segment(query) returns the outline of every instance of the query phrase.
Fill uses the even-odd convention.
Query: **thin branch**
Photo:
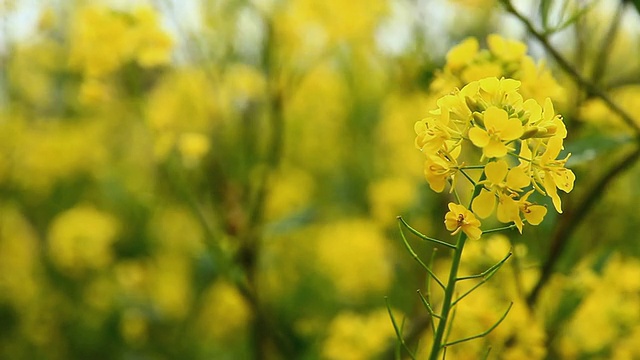
[[[513,252],[509,250],[509,253],[501,260],[486,270],[479,274],[462,277],[457,278],[456,282],[457,281],[482,278],[493,272],[498,270],[513,254]]]
[[[487,335],[493,331],[506,317],[510,311],[513,305],[512,301],[509,306],[505,312],[497,322],[493,324],[490,328],[483,332],[479,334],[465,338],[457,340],[444,344],[443,347],[448,347],[453,345],[483,337]]]
[[[411,359],[415,360],[416,358],[414,353],[410,350],[405,341],[403,337],[401,329],[398,326],[394,316],[391,310],[391,309],[388,298],[385,295],[385,300],[387,309],[390,317],[398,340],[402,346],[409,355]]]
[[[456,246],[452,244],[436,239],[426,236],[410,226],[401,216],[397,216],[397,218],[400,222],[403,225],[412,233],[423,240],[429,241],[452,249],[456,249]]]
[[[532,22],[517,10],[513,5],[510,0],[501,0],[506,10],[520,20],[531,35],[533,35],[556,61],[560,67],[564,69],[579,86],[587,90],[587,92],[599,98],[615,113],[622,118],[623,121],[635,131],[636,135],[640,138],[640,126],[630,115],[614,102],[611,99],[602,89],[592,82],[581,75],[558,51],[549,41],[547,37],[533,26]]]
[[[503,231],[507,230],[511,230],[516,228],[516,225],[514,224],[504,227],[492,229],[486,230],[485,229],[482,233],[483,235],[486,234]]]
[[[610,23],[610,26],[602,41],[600,50],[597,57],[595,58],[595,62],[592,73],[591,78],[594,83],[599,83],[602,78],[611,52],[610,50],[613,45],[621,23],[621,18],[624,12],[626,1],[620,1],[616,12]]]
[[[492,278],[497,272],[498,268],[497,268],[492,271],[493,272],[488,272],[485,277],[483,277],[481,281],[474,285],[474,286],[464,293],[454,301],[452,302],[452,306],[454,306],[475,290],[484,284]]]
[[[439,278],[433,272],[430,268],[430,267],[425,264],[415,252],[408,242],[403,232],[401,224],[399,224],[399,228],[402,239],[405,246],[411,255],[434,279],[442,289],[445,289],[445,286]]]
[[[423,303],[423,304],[431,316],[435,317],[436,318],[441,319],[441,317],[434,312],[431,306],[428,301],[424,296],[418,288],[417,292]]]

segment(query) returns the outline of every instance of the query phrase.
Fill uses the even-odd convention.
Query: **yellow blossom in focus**
[[[445,214],[445,225],[448,231],[452,231],[452,235],[457,234],[461,229],[471,240],[476,240],[480,238],[482,234],[481,225],[480,221],[476,219],[474,214],[463,206],[455,203],[449,203],[448,207],[450,211]]]
[[[531,175],[535,182],[542,185],[547,195],[551,198],[558,213],[562,213],[561,205],[561,201],[556,189],[560,189],[567,193],[573,189],[575,179],[575,175],[571,170],[564,167],[565,164],[570,154],[564,159],[556,159],[562,149],[562,138],[558,137],[552,137],[548,142],[546,146],[546,150],[540,155],[532,153],[528,146],[522,146],[520,154],[522,165]]]
[[[502,200],[503,195],[509,198],[514,195],[530,183],[530,179],[524,172],[522,168],[515,168],[509,169],[508,164],[503,160],[487,163],[484,170],[487,179],[485,182],[489,190],[483,188],[480,193],[474,200],[472,204],[473,212],[482,218],[488,217],[494,210],[497,196],[501,200],[498,204],[498,219],[504,222],[508,222],[512,220],[502,220],[500,215],[506,211],[503,208],[505,204]]]
[[[499,158],[505,156],[509,149],[506,143],[519,138],[523,133],[523,128],[521,122],[515,118],[509,118],[508,112],[493,106],[485,110],[484,117],[485,130],[479,127],[474,127],[469,130],[469,138],[475,145],[482,148],[484,155],[490,158]]]
[[[439,151],[435,156],[427,156],[424,166],[424,175],[432,190],[437,192],[441,192],[444,190],[447,180],[448,179],[456,174],[458,170],[458,164],[452,156],[448,156]]]

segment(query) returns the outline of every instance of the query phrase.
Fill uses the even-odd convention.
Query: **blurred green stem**
[[[611,99],[601,88],[591,81],[583,77],[559,52],[549,41],[549,39],[541,32],[537,30],[529,20],[514,7],[510,0],[500,0],[506,10],[520,20],[530,34],[536,38],[550,55],[554,58],[558,65],[569,74],[572,79],[581,87],[585,89],[588,93],[601,99],[611,111],[618,115],[625,123],[635,131],[637,137],[640,137],[640,126],[630,115],[614,102]]]

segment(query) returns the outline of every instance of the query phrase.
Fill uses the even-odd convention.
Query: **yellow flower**
[[[421,151],[427,153],[437,151],[451,136],[446,127],[446,123],[442,123],[439,119],[433,118],[427,118],[415,123],[414,128],[417,135],[415,139],[415,146]]]
[[[503,200],[502,195],[509,197],[519,191],[530,183],[530,179],[522,168],[517,167],[509,170],[508,165],[503,159],[495,162],[491,162],[486,165],[484,171],[487,178],[486,182],[489,190],[482,189],[480,193],[474,200],[472,204],[472,209],[475,214],[482,218],[488,217],[493,211],[496,201],[496,194],[501,200],[498,205],[498,213],[504,213],[503,208],[508,203]],[[504,221],[509,222],[510,220]]]
[[[549,139],[544,153],[539,156],[533,154],[527,145],[523,145],[521,149],[520,156],[523,160],[523,166],[528,167],[534,182],[534,186],[540,191],[547,194],[551,198],[558,213],[562,213],[561,205],[561,201],[557,193],[557,189],[560,189],[567,193],[573,189],[575,179],[575,175],[570,169],[566,169],[564,166],[570,155],[570,154],[564,159],[556,159],[562,149],[563,138],[557,136]],[[544,192],[536,184],[541,184],[544,188]]]
[[[459,204],[449,203],[448,207],[450,211],[445,214],[445,220],[444,222],[447,230],[452,231],[452,235],[456,235],[459,231],[463,231],[470,239],[476,240],[480,238],[482,234],[482,230],[480,228],[481,223],[470,210]]]
[[[528,138],[532,137],[539,138],[548,138],[554,136],[564,139],[567,135],[566,128],[562,120],[561,115],[556,114],[551,99],[547,97],[544,104],[544,109],[540,107],[535,100],[531,99],[528,100],[522,105],[528,115],[527,126],[525,132],[527,135],[522,138]]]
[[[531,190],[522,197],[518,202],[519,207],[525,218],[529,224],[533,225],[537,225],[541,223],[543,219],[547,212],[546,207],[536,204],[531,203],[527,201],[528,197],[535,190]],[[521,223],[518,228],[522,233]],[[516,221],[516,226],[518,224]]]
[[[525,44],[520,42],[516,40],[512,40],[506,39],[496,34],[492,34],[487,37],[487,42],[490,50],[493,55],[507,62],[514,61],[519,61],[526,55],[527,47]]]
[[[520,121],[516,118],[510,118],[506,111],[491,105],[484,113],[484,125],[485,129],[478,127],[472,127],[469,131],[469,137],[473,144],[483,149],[484,156],[492,158],[497,158],[505,156],[508,152],[508,148],[505,142],[509,142],[519,138],[523,133],[523,127]]]
[[[447,62],[446,67],[453,71],[457,70],[465,66],[471,62],[475,57],[478,52],[479,46],[477,39],[471,37],[466,39],[461,43],[453,48],[448,52],[446,56]]]
[[[458,165],[455,159],[455,157],[446,155],[440,150],[435,156],[427,156],[424,166],[424,175],[432,190],[439,193],[443,191],[449,177],[454,177],[458,170]]]

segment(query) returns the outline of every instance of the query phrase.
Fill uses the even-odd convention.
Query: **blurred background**
[[[502,325],[488,336],[447,350],[448,359],[477,359],[490,348],[489,359],[640,359],[640,221],[639,204],[640,22],[636,1],[519,1],[513,4],[547,42],[545,47],[503,3],[492,0],[354,0],[30,1],[0,1],[0,359],[394,359],[397,341],[384,300],[386,296],[411,348],[428,349],[431,328],[415,289],[425,289],[425,274],[404,247],[398,231],[396,215],[429,236],[452,242],[442,223],[450,193],[434,194],[423,177],[423,155],[414,147],[414,123],[426,116],[440,96],[474,79],[478,72],[452,73],[445,63],[448,50],[471,36],[485,49],[489,33],[526,43],[528,57],[517,64],[485,52],[469,66],[495,66],[495,76],[518,77],[531,98],[551,97],[567,125],[566,153],[572,153],[567,165],[577,174],[574,192],[562,195],[564,214],[549,213],[543,224],[469,243],[462,260],[465,273],[480,273],[513,247],[515,254],[500,272],[458,307],[452,338],[471,335],[493,324],[511,300],[515,306]],[[428,261],[434,249],[430,244],[409,238],[419,256]],[[434,255],[434,268],[447,272],[448,254],[443,248]]]

